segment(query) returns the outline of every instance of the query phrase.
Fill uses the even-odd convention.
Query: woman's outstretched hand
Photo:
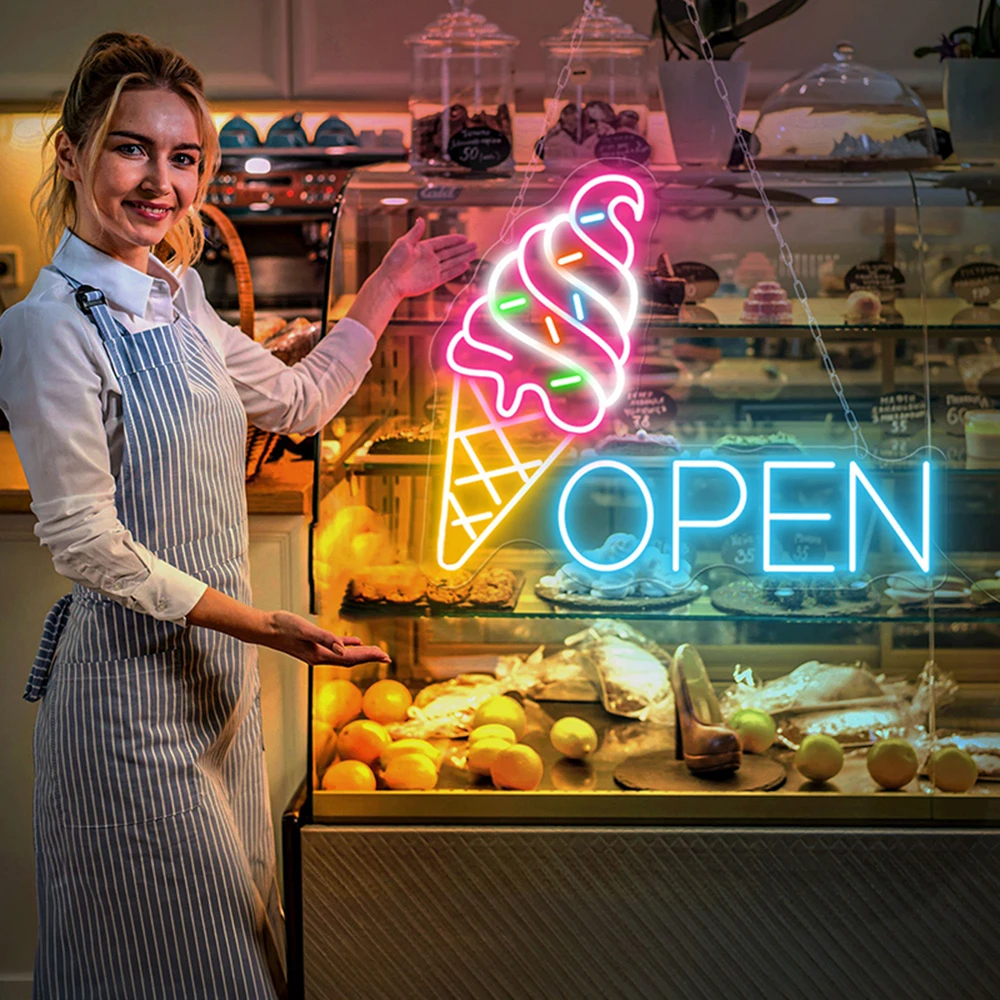
[[[279,611],[271,613],[269,634],[261,643],[311,664],[329,664],[347,667],[369,662],[389,662],[389,656],[378,647],[365,645],[355,636],[339,637],[290,612]]]
[[[426,225],[423,218],[418,218],[412,228],[394,243],[384,258],[380,270],[400,298],[421,295],[464,273],[475,258],[477,246],[461,234],[444,235],[422,240]]]

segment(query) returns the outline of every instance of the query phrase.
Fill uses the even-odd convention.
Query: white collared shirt
[[[96,327],[77,306],[71,285],[51,267],[43,268],[27,297],[0,316],[0,407],[4,410],[31,492],[36,535],[52,555],[56,571],[74,581],[97,590],[133,610],[182,625],[208,585],[155,557],[117,518],[114,483],[120,468],[124,442],[120,387]],[[201,277],[189,268],[181,281],[151,255],[148,275],[112,258],[67,231],[53,258],[53,267],[103,291],[113,316],[130,332],[173,323],[177,312],[185,314],[219,352],[252,424],[280,433],[315,433],[332,418],[356,390],[369,368],[376,340],[368,329],[354,320],[342,319],[305,359],[290,368],[236,328],[222,321],[206,300]],[[182,323],[177,329],[180,336],[193,336]]]

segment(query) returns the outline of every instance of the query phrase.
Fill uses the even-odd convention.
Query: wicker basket
[[[227,216],[215,206],[206,204],[200,210],[218,229],[228,248],[236,279],[241,330],[253,340],[254,334],[254,301],[252,279],[247,254],[236,229]],[[280,435],[249,425],[247,434],[245,468],[245,477],[247,482],[254,480],[278,443]]]

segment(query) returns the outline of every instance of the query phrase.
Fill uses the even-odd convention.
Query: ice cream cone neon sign
[[[631,270],[636,257],[636,228],[644,219],[647,201],[641,184],[625,174],[609,173],[593,177],[578,188],[566,210],[526,229],[517,246],[492,268],[486,293],[471,304],[445,352],[446,361],[454,375],[437,551],[438,563],[445,569],[459,569],[486,541],[575,436],[595,430],[625,391],[632,330],[638,310],[639,288]],[[535,436],[530,458],[521,446],[526,433]],[[561,439],[540,434],[546,428],[561,433]],[[474,415],[459,404],[464,394]]]

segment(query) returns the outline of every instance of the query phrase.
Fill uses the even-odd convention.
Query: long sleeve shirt
[[[180,280],[152,255],[145,274],[107,255],[67,231],[49,266],[43,269],[27,297],[0,317],[0,399],[30,488],[37,538],[51,553],[56,570],[67,578],[103,593],[128,608],[183,625],[208,585],[156,557],[119,520],[115,504],[116,477],[121,467],[124,438],[121,389],[96,327],[76,305],[72,287],[54,268],[103,291],[114,318],[130,333],[173,322],[177,313],[185,314],[220,354],[251,422],[262,429],[282,433],[316,433],[356,391],[368,370],[376,339],[368,329],[354,320],[342,319],[305,359],[290,368],[236,328],[224,322],[207,301],[199,274],[189,268]],[[177,334],[192,336],[180,323]]]

